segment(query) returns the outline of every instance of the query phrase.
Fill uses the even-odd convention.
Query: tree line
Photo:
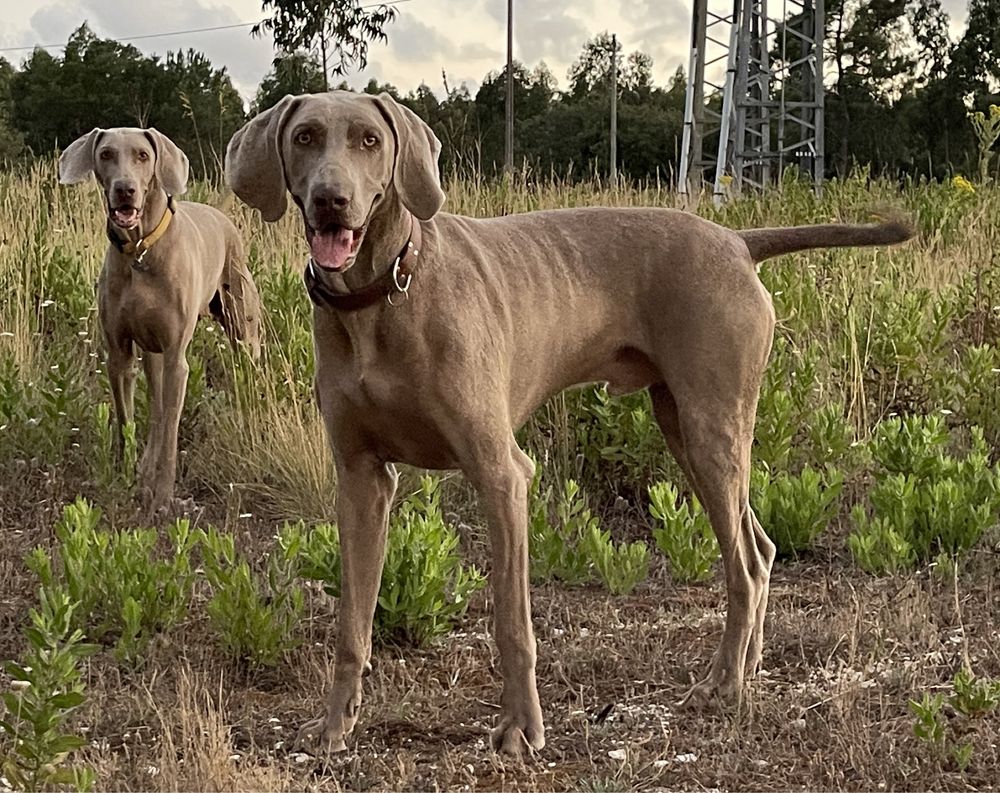
[[[938,0],[826,0],[826,160],[830,175],[843,174],[859,164],[877,173],[926,175],[938,178],[975,169],[978,151],[967,113],[1000,102],[1000,0],[970,0],[968,25],[957,42],[949,36],[949,19]],[[176,141],[189,155],[196,175],[217,176],[227,140],[249,116],[224,67],[215,67],[205,55],[192,49],[147,57],[132,45],[97,37],[84,23],[71,36],[61,57],[38,48],[17,67],[0,57],[0,161],[7,163],[48,154],[96,126],[155,126]],[[514,63],[515,162],[535,174],[571,177],[607,173],[612,37],[605,32],[585,43],[561,90],[548,66]],[[364,91],[389,92],[427,121],[443,143],[442,168],[493,174],[503,163],[506,69],[489,72],[474,95],[465,85],[453,86],[443,71],[440,92],[424,84],[407,93],[372,79]],[[625,54],[618,44],[618,169],[631,179],[670,177],[679,160],[686,78],[680,68],[665,86],[654,84],[651,57],[638,51]],[[256,92],[249,115],[267,109],[287,94],[323,91],[329,76],[315,51],[280,52]]]

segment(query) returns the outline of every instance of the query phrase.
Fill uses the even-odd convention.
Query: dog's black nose
[[[350,202],[350,197],[344,193],[344,191],[337,187],[322,187],[313,191],[312,202],[316,209],[342,209],[348,206]]]
[[[119,198],[131,198],[135,196],[137,188],[134,182],[115,182],[113,188],[115,195]]]

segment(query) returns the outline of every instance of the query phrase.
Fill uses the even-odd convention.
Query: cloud
[[[457,53],[457,46],[441,33],[424,23],[414,15],[408,14],[399,17],[390,30],[392,37],[392,54],[403,63],[426,62],[442,62],[454,58]]]

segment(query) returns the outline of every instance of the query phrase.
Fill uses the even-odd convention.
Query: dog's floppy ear
[[[446,197],[441,188],[438,167],[438,159],[441,149],[441,143],[429,126],[410,109],[398,103],[387,93],[382,93],[374,100],[391,127],[396,143],[394,178],[396,188],[405,207],[420,220],[428,220],[439,211]]]
[[[156,156],[154,173],[160,185],[168,195],[180,195],[186,192],[189,170],[189,162],[187,156],[165,135],[154,128],[149,128],[143,131],[153,147]]]
[[[225,159],[225,176],[227,184],[244,202],[260,211],[264,221],[275,222],[283,216],[287,208],[286,185],[281,149],[281,137],[285,127],[302,98],[287,95],[273,107],[257,115],[234,134],[227,147]]]
[[[86,180],[94,173],[95,165],[95,150],[97,142],[104,130],[95,127],[91,132],[82,136],[69,145],[61,155],[58,163],[59,179],[60,184],[76,184]]]

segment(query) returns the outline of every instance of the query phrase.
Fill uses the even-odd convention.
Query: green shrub
[[[833,466],[843,469],[852,470],[863,460],[865,447],[856,441],[854,428],[844,417],[843,408],[840,404],[828,403],[809,413],[807,420],[808,452],[808,464],[818,468]]]
[[[246,558],[236,552],[233,535],[210,528],[203,535],[203,561],[206,577],[214,591],[207,605],[207,612],[223,647],[231,657],[255,666],[274,666],[284,653],[298,646],[299,641],[294,634],[304,606],[303,592],[295,580],[295,560],[292,554],[285,551],[272,553],[268,556],[266,576],[263,580],[254,574]]]
[[[667,556],[672,575],[680,582],[704,581],[711,575],[712,565],[720,554],[718,543],[708,518],[698,501],[693,496],[690,503],[683,502],[676,487],[668,482],[660,482],[650,487],[650,513],[661,525],[653,531],[657,547]]]
[[[593,528],[599,531],[598,521],[587,505],[575,480],[566,480],[554,507],[554,520],[550,518],[550,505],[553,499],[553,490],[550,486],[542,495],[541,488],[540,471],[537,471],[529,496],[529,551],[531,562],[531,577],[539,581],[556,579],[572,585],[582,584],[592,580],[591,561],[583,541]]]
[[[761,524],[776,546],[779,556],[791,556],[809,548],[817,537],[836,516],[844,479],[843,474],[835,469],[829,469],[823,472],[808,467],[796,476],[783,471],[772,475],[762,469],[753,469],[751,475],[751,503]]]
[[[961,460],[944,453],[949,435],[938,420],[912,418],[897,423],[877,436],[873,455],[893,474],[879,479],[868,495],[872,514],[859,504],[852,511],[854,530],[848,539],[850,549],[861,566],[872,573],[883,574],[906,569],[917,563],[925,563],[940,555],[959,556],[977,543],[984,532],[996,524],[1000,501],[1000,467],[989,465],[988,449],[980,429],[972,428],[972,450]]]
[[[948,429],[941,415],[915,416],[893,417],[879,423],[869,446],[873,461],[890,473],[911,474],[922,477],[943,473],[950,438]]]
[[[602,530],[599,519],[590,510],[577,482],[571,479],[565,481],[550,517],[553,490],[550,486],[543,495],[541,491],[540,472],[536,472],[529,495],[529,548],[532,578],[538,581],[556,579],[574,585],[599,581],[613,594],[627,594],[648,576],[648,547],[642,542],[614,544],[608,531]]]
[[[424,644],[450,631],[455,623],[467,610],[470,597],[485,585],[485,579],[475,567],[464,567],[458,552],[459,534],[445,521],[440,505],[439,479],[423,476],[420,491],[407,498],[390,520],[386,557],[374,619],[374,635],[379,641],[404,641],[416,644]],[[308,532],[301,524],[287,524],[278,541],[287,554],[298,547],[298,575],[322,581],[327,593],[339,597],[341,582],[339,542],[335,528],[327,524]]]
[[[908,704],[914,719],[912,727],[915,736],[929,747],[939,759],[952,763],[964,772],[974,757],[974,744],[978,723],[982,718],[993,713],[1000,704],[1000,681],[988,679],[977,679],[968,668],[963,667],[953,678],[951,692],[930,694],[925,692],[920,700],[910,700]]]
[[[610,533],[601,529],[597,520],[591,522],[581,544],[602,583],[614,595],[627,594],[648,577],[649,557],[647,545],[640,541],[615,545],[611,540]]]
[[[81,791],[92,789],[95,779],[91,769],[67,764],[68,755],[85,744],[85,738],[65,731],[65,722],[84,702],[84,685],[81,679],[80,662],[98,648],[85,643],[83,631],[74,627],[74,615],[77,605],[62,587],[42,585],[39,594],[39,605],[29,612],[31,624],[25,632],[30,647],[21,663],[7,662],[2,666],[14,682],[12,690],[1,695],[6,711],[0,721],[0,729],[9,741],[10,747],[0,765],[0,771],[12,789],[23,791],[51,790],[54,786],[67,785]]]
[[[134,422],[128,422],[122,427],[123,449],[123,459],[119,462],[115,429],[115,423],[112,419],[108,403],[100,402],[94,410],[93,425],[94,435],[97,441],[91,451],[91,468],[96,484],[103,492],[108,493],[119,489],[128,493],[134,488],[137,454],[136,427]]]
[[[63,517],[56,525],[58,569],[54,570],[50,558],[42,548],[36,548],[28,557],[29,567],[38,575],[43,587],[65,586],[71,600],[79,604],[73,611],[74,626],[83,629],[93,640],[115,645],[115,654],[123,661],[136,662],[150,639],[156,634],[170,629],[186,615],[195,576],[190,557],[199,539],[199,533],[191,530],[188,520],[179,520],[165,529],[173,551],[167,559],[159,559],[156,551],[158,532],[153,529],[136,529],[128,531],[110,531],[99,529],[101,512],[82,499],[64,507]]]

